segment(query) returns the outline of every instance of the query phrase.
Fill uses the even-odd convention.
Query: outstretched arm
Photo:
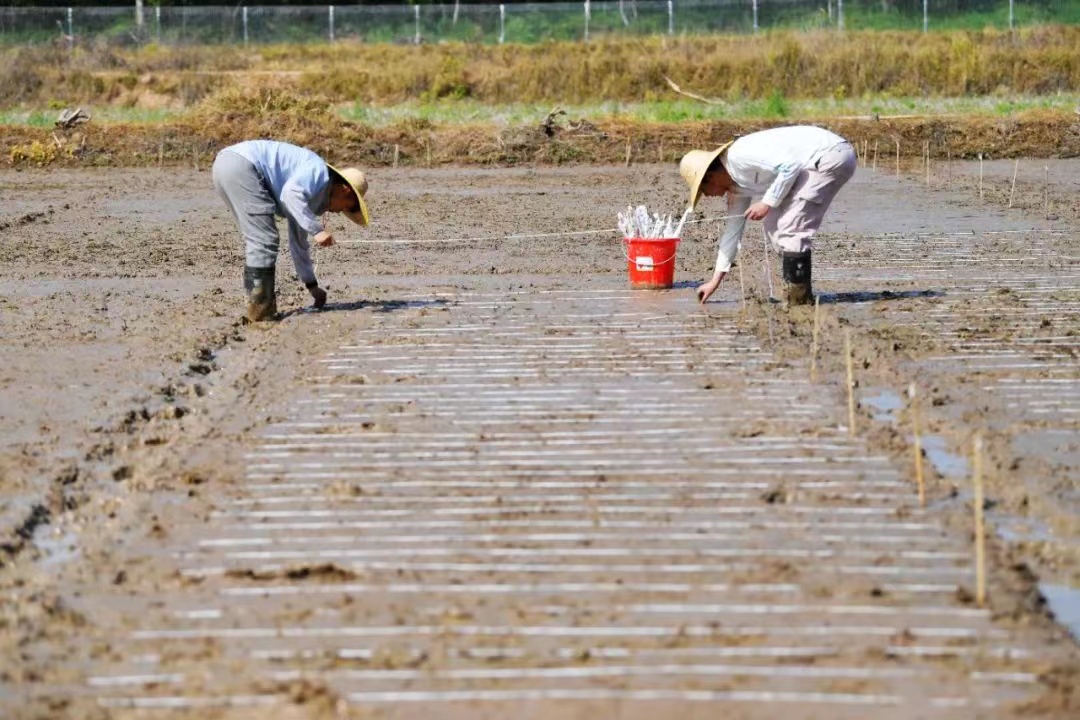
[[[725,228],[718,244],[718,251],[714,273],[710,280],[700,286],[697,291],[697,296],[700,303],[704,303],[718,288],[730,269],[737,256],[746,221],[745,213],[750,205],[751,196],[738,194],[734,191],[729,191],[727,195],[728,201],[728,213],[729,217],[726,221]]]

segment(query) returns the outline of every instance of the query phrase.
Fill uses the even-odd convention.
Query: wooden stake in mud
[[[431,166],[431,144],[429,139],[425,144],[426,150],[426,163],[428,168],[432,167]]]
[[[1049,220],[1049,208],[1050,204],[1049,199],[1049,183],[1048,174],[1049,172],[1048,165],[1044,165],[1044,218]]]
[[[894,141],[896,146],[895,163],[895,172],[897,178],[900,174],[900,143],[898,139]]]
[[[193,166],[195,171],[198,172],[199,170],[199,154],[197,146],[193,145],[192,149],[193,155]]]
[[[159,152],[158,154],[159,168],[163,168],[164,152],[164,140],[161,140],[159,144]]]
[[[812,336],[810,379],[811,383],[816,382],[816,372],[819,338],[820,316],[820,296],[815,295],[814,306],[814,322]]]
[[[397,168],[399,163],[400,149],[399,144],[394,144],[393,167]]]
[[[984,501],[982,471],[983,442],[980,434],[976,434],[973,443],[973,466],[975,541],[976,567],[976,601],[979,607],[984,607],[986,598],[986,585],[984,515],[983,509]]]
[[[930,184],[930,142],[926,140],[925,147],[925,162],[926,180],[926,184],[929,188]]]
[[[911,405],[913,437],[915,472],[920,507],[925,507],[925,486],[922,456],[922,447],[918,400],[916,392],[916,385],[913,381],[909,386],[908,392]]]
[[[855,426],[855,402],[853,361],[851,344],[850,329],[845,329],[845,347],[848,393],[849,435],[854,436],[856,431]]]
[[[658,162],[663,164],[664,159],[664,155],[663,140],[660,138],[658,148]]]
[[[626,143],[625,162],[625,166],[628,167],[630,166],[632,150],[632,146],[630,138],[627,138]]]
[[[873,166],[872,168],[875,175],[877,171],[878,149],[878,142],[876,139],[874,145],[873,162]]]
[[[1011,183],[1008,206],[1010,208],[1014,207],[1013,206],[1014,196],[1017,176],[1019,159],[1017,158],[1014,164],[1014,170]]]
[[[946,187],[951,187],[952,172],[951,165],[951,146],[947,150],[947,172]]]
[[[741,299],[741,309],[745,315],[746,307],[746,296],[744,280],[742,268],[742,263],[738,263],[739,279],[740,283]]]
[[[984,198],[983,179],[984,174],[983,169],[983,154],[979,152],[979,197],[981,202]]]
[[[762,227],[762,232],[764,247],[764,256],[763,260],[764,264],[764,270],[766,277],[770,298],[774,297],[774,291],[771,270],[771,263],[769,262],[770,248],[770,242],[763,224]]]

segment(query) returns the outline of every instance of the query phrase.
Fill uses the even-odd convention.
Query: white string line
[[[492,241],[520,240],[610,234],[619,232],[618,228],[606,228],[596,230],[566,231],[543,233],[517,233],[497,235],[451,238],[410,239],[396,240],[363,239],[335,240],[335,245],[387,244],[447,244]],[[1028,234],[1035,233],[1050,235],[1066,234],[1066,230],[1027,229],[988,231],[971,231],[951,232],[947,231],[907,233],[877,233],[864,236],[868,239],[893,239],[939,237],[968,237],[986,235]],[[733,219],[742,215],[712,216],[698,220],[688,220],[685,224],[696,224]],[[316,246],[312,244],[313,251]]]
[[[543,233],[517,233],[502,235],[478,236],[474,237],[392,240],[353,240],[335,241],[339,245],[354,244],[413,244],[436,243],[463,243],[500,240],[515,240],[594,235],[617,233],[621,231],[617,228],[606,228],[597,230],[566,231]],[[685,224],[693,224],[732,219],[743,216],[739,214],[704,218],[699,220],[690,220]]]

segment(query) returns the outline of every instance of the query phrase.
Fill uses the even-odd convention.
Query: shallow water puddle
[[[896,393],[890,390],[877,388],[869,392],[875,393],[861,399],[862,403],[874,409],[873,419],[879,421],[897,423],[896,413],[905,405],[903,399]]]
[[[1040,583],[1039,588],[1059,624],[1065,626],[1076,640],[1080,643],[1080,589],[1067,586],[1044,583]]]
[[[966,478],[970,475],[968,459],[950,451],[944,438],[938,435],[929,434],[921,436],[922,446],[926,457],[937,471],[944,477],[954,479]]]

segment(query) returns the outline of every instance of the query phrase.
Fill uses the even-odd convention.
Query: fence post
[[[334,42],[335,38],[335,7],[331,4],[328,9],[329,38],[330,43]]]
[[[69,50],[73,48],[74,42],[73,19],[73,7],[67,7],[68,40]]]
[[[1014,0],[1009,0],[1009,13],[1008,17],[1009,27],[1010,31],[1014,29]]]
[[[928,0],[923,0],[923,32],[926,33],[928,32]]]
[[[155,29],[156,43],[160,46],[161,40],[161,9],[160,5],[155,6]]]
[[[415,26],[415,36],[414,43],[418,46],[421,42],[420,17],[420,8],[419,4],[414,6]]]
[[[243,39],[243,44],[245,48],[248,46],[248,8],[245,4],[242,9],[242,17]]]
[[[837,26],[839,30],[844,30],[844,24],[843,0],[837,0],[837,8],[838,22]]]
[[[503,44],[505,40],[505,5],[500,3],[499,8],[500,23],[499,38],[499,44]]]
[[[667,4],[668,16],[668,34],[673,35],[674,33],[673,0],[668,0]]]
[[[589,36],[590,5],[590,0],[584,0],[584,40],[588,42]]]
[[[752,0],[753,24],[753,31],[757,33],[759,29],[758,16],[758,0]]]

